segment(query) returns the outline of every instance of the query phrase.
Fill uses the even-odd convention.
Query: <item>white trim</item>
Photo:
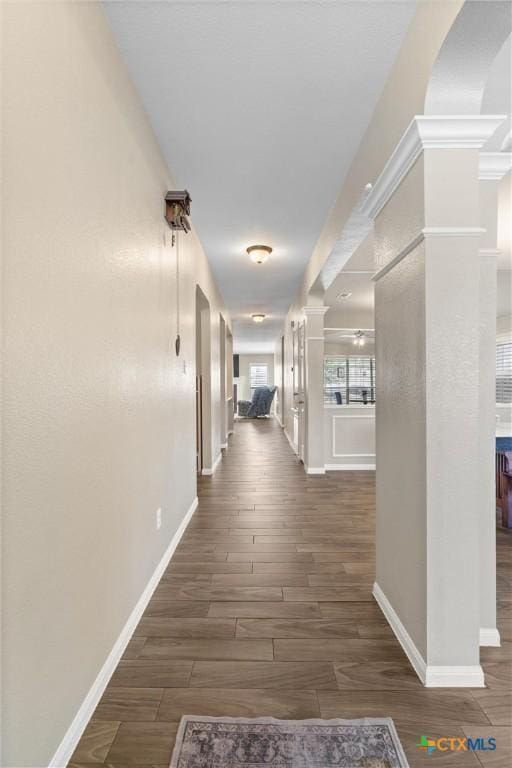
[[[491,647],[501,647],[501,641],[499,631],[497,628],[480,628],[479,633],[479,642],[480,646]]]
[[[206,476],[210,476],[213,475],[222,459],[222,452],[220,452],[211,468],[204,467],[202,470],[201,474]]]
[[[485,152],[479,154],[479,179],[483,181],[492,180],[497,181],[501,180],[512,167],[512,153],[508,152]]]
[[[198,504],[197,496],[190,506],[148,582],[120,633],[114,645],[82,703],[79,709],[56,751],[49,763],[49,768],[60,768],[67,765],[111,677],[117,666],[149,601],[181,539],[186,528]]]
[[[284,429],[284,425],[277,413],[273,412],[275,413],[273,414],[275,419],[278,423],[280,426],[280,427]]]
[[[372,281],[376,282],[395,267],[399,263],[421,243],[425,239],[429,237],[480,237],[487,231],[483,228],[479,227],[425,227],[413,238],[388,262],[377,271],[372,277]]]
[[[221,443],[220,447],[222,448],[220,449],[226,449],[228,448],[228,444],[226,441],[225,443]]]
[[[298,452],[290,436],[285,427],[283,427],[284,433],[291,447],[294,454],[298,455]]]
[[[375,459],[375,453],[336,453],[336,420],[343,419],[371,419],[375,420],[375,411],[372,413],[357,414],[351,413],[347,413],[331,416],[331,436],[332,440],[331,451],[332,456],[336,458],[371,458]]]
[[[323,467],[305,467],[306,473],[306,474],[311,475],[321,475],[325,474],[325,466]]]
[[[394,257],[375,273],[371,279],[375,282],[379,280],[396,266],[400,262],[424,240],[424,234],[422,230],[421,232],[408,242]]]
[[[324,403],[324,410],[332,410],[344,412],[351,411],[368,411],[370,417],[375,415],[375,403],[371,403],[366,405],[348,404],[344,403],[342,404],[332,403]]]
[[[325,464],[324,466],[326,471],[346,471],[350,470],[359,471],[368,471],[376,469],[376,464],[348,464],[344,463],[342,464]]]
[[[474,688],[485,688],[484,675],[481,665],[474,665],[472,666],[427,666],[426,674],[425,687],[440,687],[457,688],[461,687]]]
[[[373,595],[379,606],[417,674],[425,687],[485,687],[483,670],[480,665],[466,666],[428,666],[387,598],[376,581],[373,588]]]
[[[375,219],[397,189],[424,149],[454,149],[481,148],[505,118],[503,115],[426,116],[421,115],[413,118],[387,162],[362,206],[362,212],[371,219]]]
[[[324,341],[326,337],[322,336],[306,336],[306,342],[311,341],[319,340],[320,341]]]
[[[474,227],[461,226],[457,227],[426,227],[422,229],[422,232],[425,237],[433,236],[445,237],[465,236],[474,237],[479,237],[485,233],[487,229],[480,227]]]
[[[373,595],[380,608],[417,674],[421,681],[425,684],[427,666],[425,661],[389,601],[376,581],[373,587]]]
[[[315,315],[322,316],[330,309],[326,306],[302,306],[302,312],[307,316],[311,316]]]

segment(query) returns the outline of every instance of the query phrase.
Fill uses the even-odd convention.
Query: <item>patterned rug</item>
[[[290,721],[271,718],[223,718],[184,716],[180,722],[170,768],[408,768],[408,763],[391,719],[333,720],[323,720],[319,719]]]

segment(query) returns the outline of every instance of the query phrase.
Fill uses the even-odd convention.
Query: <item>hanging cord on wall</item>
[[[179,230],[174,233],[173,231],[173,245],[175,242],[176,250],[176,333],[175,350],[178,357],[180,353],[180,346],[181,342],[180,335],[180,272],[179,249]]]

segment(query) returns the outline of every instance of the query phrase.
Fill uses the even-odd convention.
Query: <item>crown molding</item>
[[[323,316],[330,308],[326,306],[302,306],[302,312],[307,316]]]
[[[479,180],[492,180],[497,181],[501,180],[512,167],[512,152],[486,152],[479,155]]]
[[[506,117],[502,115],[425,116],[419,115],[414,117],[387,162],[362,207],[362,211],[371,219],[375,219],[389,200],[422,152],[426,149],[480,149]]]

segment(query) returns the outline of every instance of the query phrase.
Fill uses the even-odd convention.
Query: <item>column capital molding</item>
[[[302,306],[302,312],[307,316],[324,316],[329,309],[329,307],[325,306]]]
[[[479,180],[493,180],[497,181],[501,180],[512,167],[512,152],[485,152],[479,154]]]
[[[362,207],[362,211],[371,219],[375,219],[394,193],[422,152],[427,149],[480,149],[505,119],[506,115],[457,115],[453,116],[417,115],[412,120],[380,174]]]

